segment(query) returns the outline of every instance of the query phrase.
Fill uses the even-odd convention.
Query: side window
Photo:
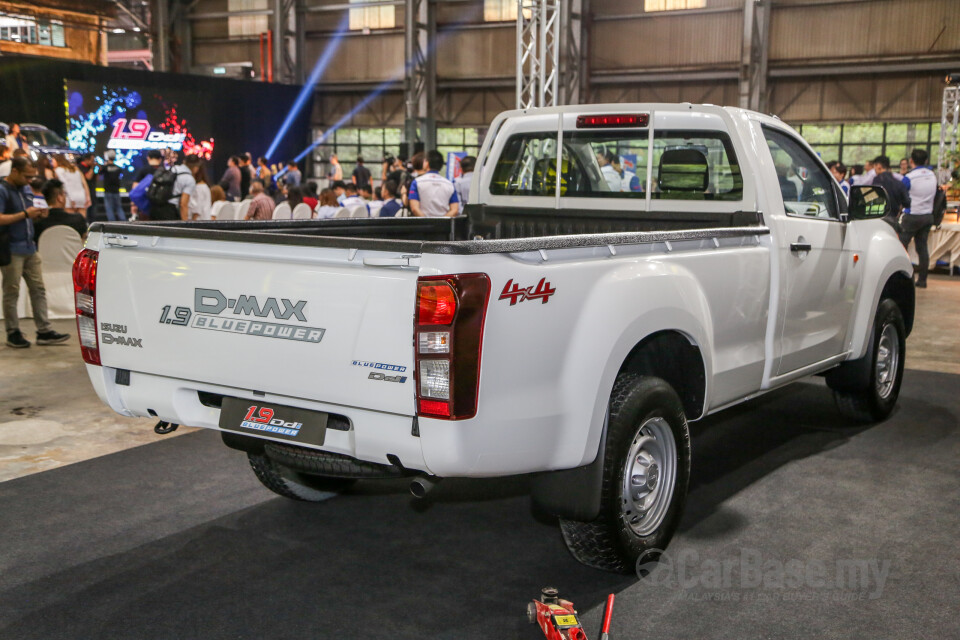
[[[556,183],[557,132],[518,134],[510,137],[505,145],[494,169],[490,187],[491,195],[555,196]]]
[[[839,216],[838,205],[832,178],[827,173],[813,155],[791,136],[774,128],[763,126],[763,132],[775,166],[786,214],[793,216],[838,220]]]

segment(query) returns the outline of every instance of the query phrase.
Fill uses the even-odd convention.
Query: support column
[[[306,72],[304,67],[306,39],[305,26],[305,13],[306,7],[305,0],[295,0],[294,13],[294,30],[295,34],[294,45],[294,59],[295,81],[298,84],[303,84],[306,80]]]
[[[941,130],[939,145],[938,161],[937,165],[938,179],[941,184],[948,182],[951,178],[950,174],[952,169],[950,164],[947,160],[947,154],[956,151],[958,143],[958,133],[960,133],[960,86],[949,86],[944,89],[942,105]]]
[[[767,108],[767,72],[769,48],[770,0],[744,0],[743,36],[739,80],[739,106],[761,112],[765,112]]]
[[[152,18],[153,28],[155,34],[153,40],[153,69],[156,71],[169,71],[170,65],[169,45],[170,31],[169,27],[170,23],[169,16],[169,0],[155,0]]]
[[[189,13],[186,5],[178,4],[175,10],[176,17],[173,22],[175,35],[178,42],[177,52],[178,63],[177,68],[173,70],[182,73],[191,73],[193,65],[193,33],[192,22],[189,18]]]
[[[582,54],[585,39],[584,20],[584,9],[590,0],[569,0],[561,6],[561,49],[560,64],[561,90],[559,98],[562,104],[572,105],[581,103],[581,91],[584,76],[588,75]]]
[[[412,156],[415,142],[422,142],[426,150],[436,149],[436,121],[435,116],[436,90],[436,62],[435,58],[436,30],[435,8],[430,0],[405,0],[404,30],[405,40],[405,63],[406,73],[404,82],[405,108],[404,140],[408,145],[409,152]]]
[[[529,108],[558,105],[559,99],[561,9],[559,0],[518,0],[516,73],[517,81],[517,108]]]
[[[297,39],[299,16],[296,8],[297,0],[274,0],[272,9],[273,53],[275,69],[274,74],[275,81],[289,84],[297,82],[299,77],[297,69]]]

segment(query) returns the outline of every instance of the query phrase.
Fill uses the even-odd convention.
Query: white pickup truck
[[[120,414],[220,430],[226,445],[247,452],[254,472],[267,488],[290,499],[319,500],[359,478],[409,476],[418,494],[439,478],[532,474],[534,500],[559,518],[563,537],[576,559],[598,568],[629,572],[646,549],[664,549],[680,519],[688,486],[691,444],[687,423],[812,374],[824,374],[841,411],[857,421],[883,420],[896,405],[914,310],[912,267],[891,226],[883,218],[887,201],[881,188],[855,187],[849,204],[823,163],[799,135],[778,119],[739,109],[687,104],[616,104],[505,112],[494,120],[480,154],[465,215],[452,219],[338,219],[310,221],[95,224],[74,267],[79,336],[90,379],[102,400]]]

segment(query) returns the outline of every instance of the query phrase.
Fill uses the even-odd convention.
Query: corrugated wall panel
[[[192,25],[194,38],[200,39],[219,38],[228,38],[229,34],[228,23],[227,19],[222,19],[193,21]]]
[[[370,81],[377,81],[389,78],[404,65],[404,47],[402,34],[374,34],[362,37],[347,37],[342,39],[330,64],[323,76],[323,81],[329,82]],[[311,69],[327,45],[328,38],[318,38],[307,40],[305,48],[305,69]]]
[[[791,7],[776,4],[772,15],[770,47],[770,61],[831,60],[880,56],[960,52],[960,2],[940,0],[877,0],[872,2],[850,3],[831,5]]]
[[[644,2],[641,0],[592,0],[591,8],[595,15],[630,15],[644,12]],[[728,7],[742,7],[744,0],[706,0],[706,6],[710,9]],[[656,14],[669,13],[671,12],[651,12],[651,15]]]
[[[640,69],[661,67],[698,66],[738,63],[742,36],[742,15],[738,12],[677,16],[664,15],[663,17],[595,23],[591,32],[591,55],[594,70]]]
[[[255,41],[238,41],[229,43],[194,43],[194,64],[198,66],[209,65],[214,65],[227,62],[254,62],[256,68],[259,68],[259,43]]]
[[[770,111],[784,120],[792,122],[809,122],[824,121],[841,122],[928,121],[939,120],[943,85],[938,78],[931,76],[898,75],[886,77],[871,76],[859,79],[844,78],[776,80],[771,86]]]
[[[516,48],[516,32],[515,27],[454,32],[443,37],[438,47],[437,70],[439,78],[486,78],[506,75],[511,77],[515,72]]]
[[[514,108],[515,100],[515,94],[513,90],[491,90],[482,91],[470,90],[459,90],[441,91],[438,96],[437,114],[438,122],[442,125],[472,127],[486,127],[496,115],[503,111]]]
[[[675,103],[680,102],[703,103],[719,105],[735,105],[737,100],[737,85],[733,82],[704,82],[688,83],[666,83],[614,86],[606,86],[594,89],[591,101],[597,103],[641,103],[648,102]]]

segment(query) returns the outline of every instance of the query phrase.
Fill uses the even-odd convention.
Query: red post
[[[260,65],[260,77],[261,81],[265,81],[264,54],[264,34],[262,31],[259,35],[259,43]]]
[[[268,75],[268,82],[272,83],[273,81],[274,62],[273,57],[273,34],[272,30],[267,30],[267,47],[268,69],[267,71]]]

